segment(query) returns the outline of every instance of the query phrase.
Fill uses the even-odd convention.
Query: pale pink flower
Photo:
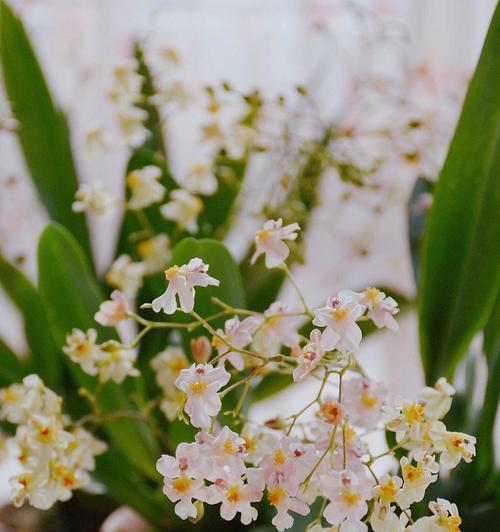
[[[115,326],[126,317],[130,310],[128,302],[124,294],[118,290],[114,290],[111,294],[111,299],[100,304],[99,311],[95,314],[94,318],[98,323],[104,326]]]
[[[343,389],[343,403],[350,421],[353,425],[369,429],[374,427],[382,417],[381,407],[387,395],[387,390],[382,384],[371,381],[365,377],[355,376],[355,377],[344,380]]]
[[[245,473],[246,469],[244,460],[247,455],[246,443],[244,439],[225,425],[208,446],[210,457],[213,463],[213,471],[212,476],[206,477],[212,480],[220,476],[219,472],[223,471],[227,474],[234,476],[240,476]]]
[[[271,356],[278,352],[281,345],[294,349],[299,342],[299,335],[297,331],[298,312],[293,308],[283,304],[277,301],[271,304],[269,308],[263,313],[266,319],[264,323],[257,328],[254,334],[252,346],[256,351],[266,356]]]
[[[429,460],[425,460],[419,456],[420,460],[417,460],[415,466],[405,455],[400,460],[401,466],[401,472],[403,480],[403,486],[396,496],[396,500],[399,506],[405,509],[415,502],[420,502],[423,498],[427,489],[431,483],[437,481],[437,476],[438,468],[436,469],[437,464],[433,459]]]
[[[244,483],[240,477],[227,476],[216,480],[214,484],[207,489],[207,494],[206,499],[209,504],[216,504],[221,503],[220,514],[223,519],[230,521],[235,517],[237,513],[241,513],[241,521],[245,526],[257,519],[258,514],[257,509],[251,506],[251,503],[258,502],[262,499],[263,491],[253,484],[249,483]]]
[[[223,338],[230,344],[238,349],[242,349],[252,341],[252,334],[258,324],[258,320],[254,317],[248,317],[241,321],[238,316],[234,317],[226,321],[224,327],[224,332],[221,328],[216,331],[219,336],[213,336],[212,344],[217,350],[220,355],[224,355],[220,358],[221,364],[227,359],[234,367],[240,371],[244,369],[244,359],[241,353],[230,349],[227,345],[221,338]]]
[[[424,405],[426,418],[435,420],[442,419],[447,414],[451,407],[452,402],[452,398],[455,393],[455,389],[447,382],[446,378],[442,377],[435,383],[434,387],[425,387],[419,392],[418,397],[419,402]]]
[[[290,224],[284,227],[282,219],[276,220],[269,220],[264,224],[262,229],[257,232],[256,239],[256,249],[251,261],[253,265],[260,255],[265,254],[265,264],[267,268],[273,268],[278,266],[289,256],[289,248],[282,240],[295,240],[298,236],[296,232],[301,228],[297,223]]]
[[[325,350],[322,343],[322,337],[321,333],[317,328],[310,332],[310,341],[304,348],[297,360],[297,366],[293,372],[293,377],[296,382],[301,380],[312,371],[314,370],[322,358],[325,354]]]
[[[177,303],[176,296],[178,296],[180,307],[184,312],[191,312],[194,307],[195,287],[219,286],[219,281],[208,275],[207,273],[209,266],[203,263],[200,258],[194,258],[186,265],[180,266],[173,266],[165,271],[165,276],[169,283],[166,291],[152,302],[152,308],[154,312],[158,312],[163,309],[166,314],[173,314],[177,308]]]
[[[222,405],[221,400],[217,392],[230,380],[230,374],[222,367],[215,368],[209,364],[194,364],[188,369],[182,370],[175,382],[176,387],[187,394],[187,398],[184,409],[189,414],[192,426],[203,428],[208,428],[211,423],[211,417],[216,416],[219,412]]]
[[[440,459],[440,463],[449,469],[455,468],[462,459],[467,463],[471,462],[476,453],[475,445],[477,441],[475,437],[464,433],[458,432],[448,431],[441,421],[434,422],[430,431],[430,437],[432,440],[434,450],[441,452]]]
[[[344,470],[340,472],[333,471],[331,475],[327,476],[322,476],[320,480],[321,488],[330,501],[326,507],[324,512],[324,516],[331,524],[338,525],[346,519],[356,521],[360,521],[366,513],[368,509],[366,501],[370,496],[370,485],[364,478],[348,470]]]
[[[199,477],[202,460],[196,444],[193,444],[183,444],[179,445],[176,451],[176,457],[164,455],[158,460],[156,466],[158,471],[164,478],[164,483],[163,492],[171,502],[177,503],[174,509],[175,513],[182,519],[195,518],[197,514],[196,506],[193,503],[193,499],[202,499],[205,485],[203,479]]]
[[[386,294],[378,289],[373,287],[370,287],[360,294],[359,303],[368,309],[367,315],[378,328],[386,327],[392,331],[396,331],[400,328],[393,316],[399,312],[398,305],[396,301],[391,297],[386,296]]]
[[[315,313],[313,324],[320,327],[327,327],[323,332],[323,344],[327,350],[337,349],[342,352],[357,352],[362,338],[362,332],[356,322],[364,313],[365,307],[361,305],[346,292],[340,292],[338,296],[328,298],[325,306],[314,311]]]
[[[288,491],[283,487],[278,484],[272,487],[268,487],[268,494],[267,496],[270,504],[276,508],[277,512],[271,521],[277,530],[281,532],[293,526],[294,518],[288,513],[292,511],[301,515],[307,515],[310,510],[309,506],[303,501],[296,497],[290,496]]]

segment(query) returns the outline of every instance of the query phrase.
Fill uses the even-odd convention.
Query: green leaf
[[[97,330],[100,341],[116,337],[114,329],[101,327],[92,318],[103,298],[97,283],[92,274],[88,263],[78,244],[67,230],[55,224],[51,224],[45,230],[40,239],[38,252],[39,268],[39,289],[43,304],[49,320],[55,340],[58,345],[64,345],[66,334],[76,327],[85,330],[91,327]],[[129,419],[120,419],[105,423],[105,428],[111,439],[112,445],[122,453],[133,465],[152,478],[156,477],[154,465],[155,458],[159,455],[159,450],[144,423]],[[100,406],[107,412],[134,408],[129,398],[136,390],[135,378],[129,378],[120,386],[109,382],[102,388]],[[91,390],[95,389],[95,379],[85,374],[68,357],[62,355],[77,386],[83,386]]]
[[[283,390],[294,383],[293,378],[291,374],[271,373],[262,378],[262,379],[252,390],[252,399],[255,401],[261,401]]]
[[[106,486],[111,496],[119,503],[130,507],[143,516],[153,525],[162,530],[182,530],[182,525],[174,515],[172,505],[166,498],[162,499],[158,491],[151,488],[134,470],[124,466],[126,460],[116,452],[108,451],[96,458],[96,470],[94,476]],[[157,474],[159,480],[161,475]],[[174,519],[178,522],[173,523]]]
[[[500,294],[499,294],[495,305],[485,330],[484,341],[484,350],[488,363],[488,376],[486,384],[483,402],[479,416],[476,435],[477,435],[477,455],[474,461],[474,465],[480,473],[489,473],[495,471],[495,454],[494,427],[497,415],[500,393]]]
[[[61,371],[61,363],[58,353],[58,349],[52,336],[47,318],[44,312],[40,297],[36,289],[20,270],[12,265],[0,254],[0,282],[9,297],[19,310],[23,319],[25,335],[31,351],[31,363],[34,371],[38,373],[49,386],[57,388]]]
[[[67,227],[90,256],[90,244],[85,220],[82,215],[72,212],[71,206],[78,185],[76,172],[72,154],[68,129],[65,118],[53,101],[39,64],[21,20],[17,17],[4,1],[0,0],[0,59],[6,93],[12,107],[13,114],[19,123],[17,132],[27,166],[31,174],[35,186],[51,218]]]
[[[500,53],[500,4],[495,12],[476,71],[470,85],[459,122],[437,185],[425,232],[420,280],[419,301],[420,336],[421,353],[427,381],[431,384],[440,375],[452,376],[457,364],[465,353],[473,335],[484,327],[493,306],[500,282],[500,180]]]
[[[13,383],[21,381],[26,374],[26,369],[15,353],[10,348],[0,337],[0,387],[8,386]]]

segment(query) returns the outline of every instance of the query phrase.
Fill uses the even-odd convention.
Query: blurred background
[[[165,129],[172,173],[177,176],[205,156],[199,130],[206,119],[206,109],[196,101],[201,87],[225,81],[244,93],[258,88],[270,100],[284,94],[288,103],[290,136],[301,141],[313,138],[324,124],[340,124],[344,131],[364,132],[342,148],[361,168],[376,167],[363,187],[340,177],[337,169],[326,170],[321,186],[320,203],[308,226],[303,263],[293,269],[311,307],[322,303],[328,291],[374,285],[389,287],[410,298],[416,294],[408,241],[408,201],[417,176],[437,179],[496,1],[492,0],[332,0],[328,1],[294,0],[129,1],[125,0],[19,0],[11,2],[22,15],[55,97],[68,116],[81,181],[99,181],[120,195],[130,149],[122,145],[92,153],[86,147],[86,133],[95,123],[106,127],[116,119],[107,96],[112,80],[112,70],[131,57],[135,39],[153,54],[164,46],[176,50],[181,61],[175,75],[190,103],[166,110]],[[33,280],[36,272],[36,242],[47,218],[33,190],[14,135],[0,128],[0,248],[6,257],[18,262]],[[380,332],[370,337],[359,357],[370,375],[387,383],[392,393],[410,396],[423,384],[415,312],[410,309],[400,315],[401,333]],[[246,240],[261,222],[262,203],[273,196],[273,188],[292,161],[273,149],[253,155],[248,168],[248,196],[226,241],[237,258],[243,258]],[[105,273],[110,264],[119,221],[119,213],[115,219],[91,219],[98,270]],[[23,336],[16,313],[0,290],[0,335],[18,352],[24,351]],[[297,409],[310,386],[305,382],[292,392],[286,391],[270,403],[284,415]],[[417,134],[399,136],[399,129],[410,120],[422,121]],[[6,497],[9,462],[0,465],[0,497]],[[280,110],[269,110],[269,130],[282,121]],[[294,293],[285,287],[281,296],[284,301],[294,301]],[[264,416],[270,404],[255,406],[255,416]],[[296,86],[307,88],[307,113],[301,96]],[[223,113],[232,114],[230,105]]]

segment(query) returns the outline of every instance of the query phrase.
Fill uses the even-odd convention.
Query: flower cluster
[[[66,346],[63,347],[63,351],[70,357],[72,361],[80,365],[83,371],[88,374],[93,376],[98,375],[100,382],[104,383],[111,380],[119,384],[128,376],[138,376],[139,372],[134,366],[136,359],[136,354],[135,350],[114,340],[110,340],[100,344],[96,343],[97,337],[97,333],[95,329],[90,329],[85,332],[78,329],[74,329],[66,338]],[[98,314],[100,313],[105,314],[101,309]],[[104,319],[108,320],[111,318],[107,317]]]
[[[71,425],[61,411],[62,399],[46,386],[37,375],[29,375],[23,379],[22,384],[15,384],[0,390],[0,419],[17,425],[14,441],[17,451],[17,459],[22,469],[20,473],[10,479],[14,506],[21,506],[26,500],[33,506],[40,509],[48,509],[57,501],[66,501],[70,499],[74,490],[87,486],[90,481],[89,472],[95,468],[95,456],[106,451],[106,445],[92,436],[89,432],[79,425]]]
[[[173,502],[178,516],[195,520],[202,516],[202,504],[220,504],[220,516],[229,521],[239,514],[243,525],[257,519],[258,513],[254,504],[265,498],[275,511],[272,523],[281,532],[294,524],[294,514],[308,515],[314,501],[321,499],[319,514],[311,519],[308,530],[321,530],[324,522],[338,530],[366,531],[369,523],[373,532],[435,530],[459,530],[460,519],[455,506],[441,499],[431,505],[433,516],[412,520],[411,506],[423,500],[428,486],[436,481],[440,470],[453,468],[461,461],[470,462],[475,454],[475,439],[465,434],[448,431],[442,420],[449,410],[455,390],[443,377],[432,387],[424,387],[414,402],[402,399],[391,400],[383,384],[371,380],[363,371],[356,358],[363,337],[359,322],[370,319],[377,328],[399,329],[395,319],[398,309],[396,301],[373,286],[359,293],[346,290],[328,298],[324,306],[310,311],[301,296],[302,310],[274,302],[264,314],[234,309],[222,328],[214,329],[201,317],[200,324],[212,334],[212,344],[217,353],[210,359],[210,350],[204,350],[205,358],[187,368],[187,359],[181,348],[169,348],[153,360],[158,382],[166,397],[173,397],[172,384],[180,392],[167,410],[171,420],[180,408],[188,414],[190,424],[198,429],[194,442],[179,444],[174,456],[162,455],[156,467],[164,478],[164,494]],[[261,375],[274,370],[291,373],[296,382],[311,374],[321,380],[316,396],[297,413],[285,419],[271,419],[262,425],[241,414],[241,406],[252,382]],[[175,296],[179,295],[181,309],[190,313],[194,305],[194,287],[217,283],[205,273],[208,267],[194,258],[189,265],[174,268],[173,274],[166,273],[169,284],[166,294],[153,303],[153,310],[177,311]],[[282,242],[296,237],[297,224],[283,228],[281,221],[270,220],[257,235],[255,259],[264,253],[268,267],[282,267],[289,250]],[[222,408],[222,398],[244,384],[238,407],[232,412],[245,422],[240,434],[235,426],[219,425],[218,418]],[[380,454],[372,454],[367,436],[375,431],[395,432],[396,446]],[[397,466],[378,476],[373,465],[381,458],[394,454],[397,449],[405,451]],[[308,319],[313,321],[309,338],[305,338],[297,331]],[[197,282],[192,282],[193,260],[196,264]],[[231,375],[242,375],[234,382]]]

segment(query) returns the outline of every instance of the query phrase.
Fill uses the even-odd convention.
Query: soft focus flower
[[[405,532],[408,520],[407,516],[403,513],[399,516],[395,513],[395,507],[381,501],[376,501],[370,516],[370,524],[374,532]]]
[[[171,201],[161,206],[160,211],[163,217],[169,220],[176,222],[179,228],[195,234],[198,230],[197,218],[203,209],[203,203],[200,198],[191,194],[187,191],[182,189],[176,189],[171,191],[170,196]]]
[[[180,308],[185,312],[191,312],[194,307],[194,287],[219,286],[219,281],[208,275],[207,273],[209,266],[203,263],[201,259],[193,257],[187,265],[180,266],[173,266],[165,271],[165,276],[169,283],[166,291],[152,302],[152,308],[154,312],[158,312],[162,310],[167,314],[171,314],[175,312],[177,308],[177,303],[176,298],[178,295]]]
[[[447,468],[451,469],[457,466],[462,459],[467,463],[471,462],[476,453],[475,446],[476,438],[470,435],[464,433],[447,431],[444,423],[437,421],[432,426],[430,433],[434,448],[437,452],[441,452],[440,459],[440,464]]]
[[[134,103],[139,95],[144,81],[142,76],[137,71],[139,67],[138,61],[134,59],[130,59],[121,65],[115,68],[113,72],[113,84],[111,89],[108,94],[109,99],[117,104],[124,106],[128,106]]]
[[[244,367],[244,359],[240,352],[232,350],[225,342],[238,349],[242,349],[252,341],[252,333],[258,325],[258,320],[252,316],[248,317],[241,321],[238,316],[234,317],[226,321],[224,326],[224,330],[220,329],[217,330],[218,336],[214,336],[212,340],[212,344],[217,350],[220,355],[224,355],[219,359],[222,362],[227,359],[235,368],[241,371]]]
[[[111,294],[111,299],[101,303],[98,311],[93,318],[100,324],[104,326],[114,326],[127,317],[127,315],[130,311],[128,302],[123,293],[118,290],[114,290]]]
[[[91,328],[86,333],[78,329],[73,329],[71,333],[66,337],[66,346],[63,347],[63,351],[69,356],[72,361],[80,365],[85,372],[90,375],[96,375],[98,371],[96,364],[100,354],[100,347],[96,344],[97,336],[96,330]]]
[[[265,322],[255,330],[252,346],[254,350],[266,356],[271,356],[278,352],[281,345],[292,348],[297,348],[299,337],[297,330],[298,318],[298,312],[293,308],[278,302],[274,302],[270,306],[264,313]]]
[[[345,380],[343,384],[344,396],[343,403],[350,421],[353,425],[369,429],[374,428],[382,416],[381,406],[387,395],[387,390],[382,384],[371,381],[365,377],[357,376]]]
[[[75,212],[90,212],[97,215],[104,215],[109,214],[111,210],[116,204],[116,200],[109,190],[104,187],[99,183],[94,183],[90,184],[81,184],[78,189],[75,195],[75,200],[72,205],[72,210]]]
[[[403,486],[396,496],[396,500],[399,506],[403,508],[408,508],[411,504],[422,500],[429,485],[437,480],[437,473],[435,461],[417,461],[415,466],[405,455],[401,459],[401,467],[403,482]]]
[[[413,525],[408,528],[408,532],[460,532],[460,525],[462,521],[458,513],[457,506],[444,499],[439,499],[438,497],[437,501],[429,503],[429,507],[434,516],[430,517],[424,517],[417,520]]]
[[[137,249],[147,272],[150,274],[156,273],[162,271],[166,267],[170,260],[171,256],[170,239],[166,234],[158,234],[153,237],[142,241],[138,244]]]
[[[147,139],[150,135],[150,131],[144,126],[144,122],[148,119],[148,113],[143,109],[133,106],[129,106],[119,108],[118,115],[119,128],[121,135],[128,146],[135,148],[141,146]]]
[[[392,297],[388,297],[378,289],[373,287],[369,287],[359,295],[359,303],[368,309],[367,315],[374,323],[379,328],[386,327],[391,330],[396,331],[400,328],[393,316],[399,312],[397,303]]]
[[[210,364],[193,365],[188,369],[182,370],[175,382],[176,387],[185,393],[187,397],[185,407],[186,411],[190,417],[191,424],[196,427],[208,428],[211,423],[211,417],[216,416],[221,408],[221,400],[217,392],[230,380],[230,374],[222,367],[213,368]]]
[[[131,191],[131,196],[128,202],[128,207],[134,210],[143,209],[155,203],[159,202],[163,199],[166,189],[159,181],[162,175],[161,169],[156,166],[149,165],[132,171],[127,175],[126,182]]]
[[[140,376],[139,372],[134,366],[137,356],[135,350],[129,348],[111,339],[100,346],[100,353],[97,362],[98,373],[100,382],[105,382],[112,380],[119,385],[127,376]]]
[[[256,245],[256,249],[250,262],[255,263],[260,255],[265,254],[265,263],[267,268],[273,268],[278,266],[289,256],[289,247],[282,241],[287,240],[295,240],[298,236],[296,232],[301,228],[297,223],[290,224],[284,227],[282,219],[276,220],[269,220],[264,224],[262,229],[258,231],[255,239]]]
[[[200,163],[191,167],[186,176],[183,182],[183,184],[188,191],[194,194],[206,195],[208,196],[214,194],[218,186],[218,181],[213,168],[213,163]]]
[[[322,358],[325,354],[325,350],[323,346],[321,333],[317,328],[310,332],[310,341],[304,348],[297,360],[297,366],[293,372],[293,377],[295,381],[300,381],[308,374],[315,369]]]
[[[127,296],[131,298],[135,297],[142,284],[142,282],[146,269],[144,264],[140,262],[133,262],[130,256],[125,254],[122,254],[114,261],[105,277],[107,283],[117,288]]]
[[[95,468],[95,455],[100,454],[106,450],[106,445],[81,427],[70,428],[68,420],[61,411],[62,399],[49,389],[37,375],[28,375],[22,382],[0,390],[0,399],[2,403],[1,419],[6,419],[17,425],[14,441],[18,450],[17,457],[21,470],[19,474],[9,479],[14,506],[20,506],[26,501],[38,509],[46,510],[58,501],[66,501],[71,497],[74,490],[87,486],[90,482],[89,472]],[[13,397],[17,397],[15,405],[10,403]]]
[[[455,393],[455,389],[447,381],[443,376],[435,383],[434,387],[425,387],[418,395],[419,402],[423,404],[425,409],[426,418],[438,420],[443,418],[447,414],[451,407],[452,402],[452,398]]]
[[[327,350],[337,349],[344,353],[357,351],[362,338],[362,332],[356,322],[363,314],[365,310],[364,306],[359,304],[349,294],[341,292],[335,297],[328,298],[325,306],[314,311],[315,317],[312,324],[321,327],[326,327],[323,333],[323,344]]]
[[[324,513],[324,517],[332,524],[340,524],[346,519],[356,521],[360,521],[366,513],[368,508],[366,502],[369,497],[370,485],[368,481],[364,476],[360,476],[348,470],[338,472],[334,472],[329,476],[321,476],[321,486],[330,501],[326,507]]]

